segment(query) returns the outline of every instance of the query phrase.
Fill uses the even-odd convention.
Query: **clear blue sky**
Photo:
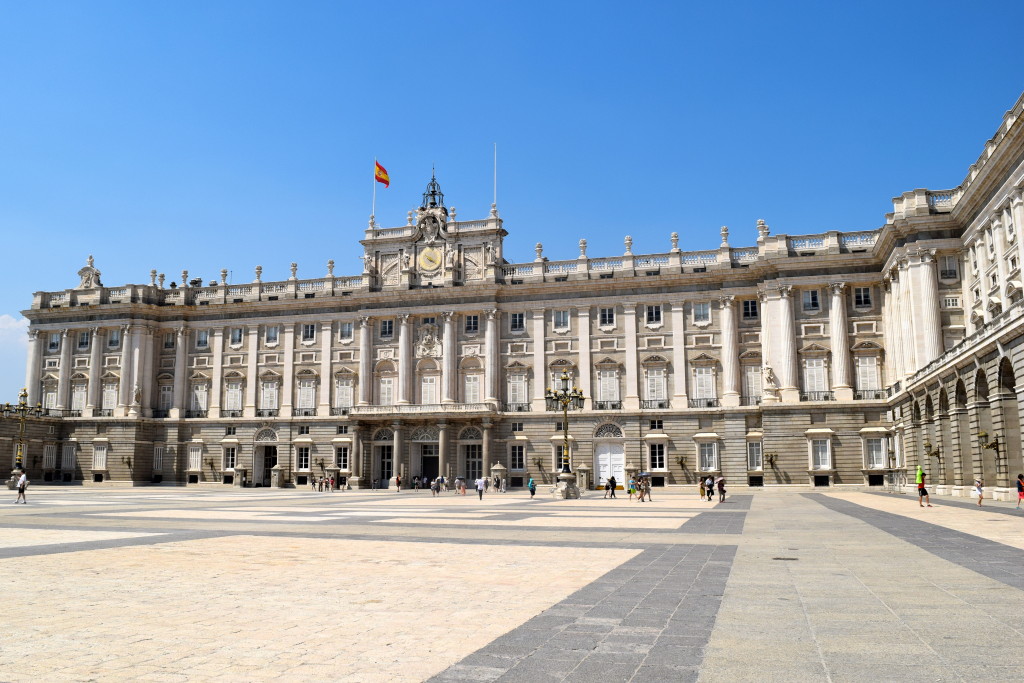
[[[182,269],[209,280],[226,267],[235,282],[251,280],[254,265],[263,264],[265,280],[287,277],[289,261],[298,261],[300,277],[320,275],[333,257],[339,274],[358,272],[358,243],[370,212],[372,160],[376,155],[391,173],[392,186],[378,192],[378,223],[398,226],[416,205],[434,163],[447,198],[463,219],[485,217],[491,201],[492,143],[499,144],[499,207],[507,229],[506,258],[529,261],[538,240],[552,259],[573,258],[579,237],[587,238],[592,256],[622,253],[622,236],[632,234],[636,253],[667,251],[669,232],[679,231],[684,250],[714,247],[720,225],[730,225],[733,245],[753,244],[756,219],[765,218],[776,234],[880,227],[892,196],[916,187],[947,188],[958,184],[1024,86],[1019,30],[1024,23],[1024,4],[1009,2],[706,3],[668,2],[19,2],[0,0],[0,230],[5,254],[0,272],[0,400],[13,400],[24,379],[23,320],[33,291],[71,288],[87,255],[93,253],[106,285],[146,281],[152,267],[177,280]]]

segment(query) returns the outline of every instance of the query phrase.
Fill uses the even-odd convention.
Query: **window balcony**
[[[834,392],[830,391],[819,391],[815,392],[801,392],[800,397],[800,401],[814,401],[818,402],[823,401],[835,401]]]
[[[113,409],[99,409],[94,412],[95,417],[113,417]]]
[[[185,414],[185,418],[206,418],[208,410],[188,410]]]
[[[222,410],[221,413],[221,417],[232,418],[241,418],[243,415],[243,411],[239,410]]]
[[[621,401],[593,401],[593,410],[622,410],[622,405]]]
[[[762,395],[756,395],[752,396],[748,395],[741,395],[740,400],[741,405],[747,406],[752,405],[760,405],[762,401]]]
[[[81,417],[81,410],[59,409],[52,408],[46,410],[46,415],[54,417]]]
[[[330,412],[330,416],[344,416],[349,414],[352,406],[334,406],[336,407],[331,407]]]
[[[854,392],[854,396],[855,400],[885,400],[887,397],[887,390],[877,389],[879,390],[858,390]]]
[[[316,416],[317,413],[315,408],[293,408],[292,415],[296,417],[303,417]]]
[[[641,400],[641,409],[645,410],[664,409],[670,408],[670,402],[667,400],[662,399],[658,400]]]
[[[953,280],[957,279],[957,270],[940,270],[940,279],[944,279]]]
[[[716,398],[695,398],[691,399],[688,399],[688,408],[712,408],[719,407],[719,400]]]
[[[169,414],[169,410],[153,410],[153,418],[167,418]]]
[[[277,417],[279,413],[279,409],[259,409],[255,411],[257,417]]]
[[[531,403],[514,402],[516,403],[505,403],[503,406],[503,412],[531,412]]]

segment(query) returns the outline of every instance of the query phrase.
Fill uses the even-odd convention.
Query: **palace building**
[[[518,487],[530,477],[551,484],[565,457],[589,488],[632,469],[649,471],[656,486],[693,485],[701,474],[724,475],[732,488],[743,486],[883,486],[903,483],[900,475],[922,463],[934,483],[958,492],[980,476],[1002,496],[1023,469],[1020,447],[1024,314],[1021,262],[1024,258],[1024,96],[1010,109],[959,187],[905,192],[879,229],[799,235],[774,234],[763,220],[741,246],[724,226],[717,250],[682,251],[674,232],[658,254],[634,254],[629,236],[620,255],[591,256],[584,239],[570,259],[549,260],[539,242],[532,262],[511,263],[502,256],[509,233],[495,206],[483,219],[460,220],[433,177],[405,225],[380,228],[372,218],[362,240],[363,272],[338,276],[331,260],[315,275],[302,273],[293,262],[288,280],[264,282],[259,265],[248,284],[174,275],[151,273],[142,285],[105,286],[91,256],[70,288],[33,294],[27,374],[28,404],[42,404],[46,416],[27,420],[25,465],[33,481],[199,485],[291,486],[334,474],[353,487],[394,486],[395,477],[475,476],[496,472]],[[544,395],[565,373],[587,399],[581,411],[549,410]],[[17,421],[0,420],[0,446],[17,451]]]

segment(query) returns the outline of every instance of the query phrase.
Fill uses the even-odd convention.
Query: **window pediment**
[[[718,359],[711,356],[705,353],[702,353],[690,360],[690,366],[699,366],[708,367],[717,365]]]
[[[654,354],[648,356],[641,361],[642,366],[668,366],[668,360],[664,357],[660,355]]]
[[[830,353],[829,349],[813,342],[802,348],[798,352],[799,354],[807,356],[824,356]]]

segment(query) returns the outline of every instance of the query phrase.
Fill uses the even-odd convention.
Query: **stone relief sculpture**
[[[441,354],[441,345],[438,338],[438,330],[436,325],[430,324],[425,324],[420,327],[418,334],[415,350],[417,357],[439,357]]]
[[[80,283],[76,289],[93,289],[103,286],[100,280],[101,272],[94,267],[94,260],[92,254],[87,257],[87,265],[78,271],[78,275],[80,278]]]

